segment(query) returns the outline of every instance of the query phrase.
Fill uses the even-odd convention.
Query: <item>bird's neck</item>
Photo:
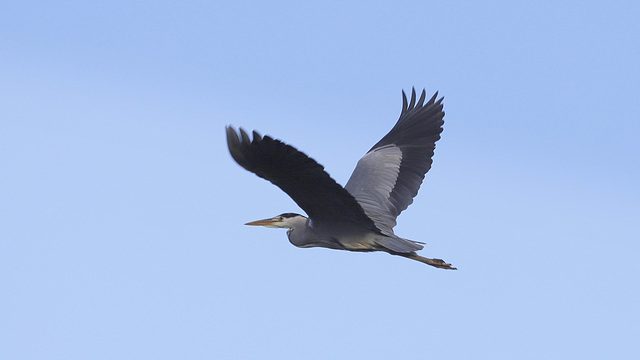
[[[294,245],[299,247],[304,246],[305,239],[307,238],[309,227],[310,220],[308,218],[301,216],[298,216],[288,219],[287,223],[287,227],[289,227],[287,234],[290,242]]]

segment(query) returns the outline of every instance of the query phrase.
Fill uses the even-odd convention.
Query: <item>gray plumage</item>
[[[229,152],[239,165],[278,186],[294,200],[307,214],[309,218],[293,213],[287,213],[268,219],[248,223],[248,225],[259,225],[289,229],[287,233],[291,243],[299,247],[319,247],[355,251],[382,251],[416,260],[439,268],[456,269],[442,260],[425,258],[415,253],[423,248],[423,243],[398,237],[393,231],[397,216],[413,202],[426,173],[430,169],[436,141],[440,139],[444,115],[442,98],[436,100],[437,92],[426,102],[426,92],[423,90],[418,100],[413,89],[410,102],[403,91],[403,106],[399,120],[394,127],[359,160],[353,173],[344,188],[335,182],[317,162],[294,148],[268,136],[263,137],[254,131],[252,140],[244,130],[240,129],[239,135],[231,126],[226,127]]]

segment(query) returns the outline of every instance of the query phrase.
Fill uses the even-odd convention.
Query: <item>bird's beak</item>
[[[249,222],[244,225],[259,226],[273,226],[273,225],[276,221],[272,218],[268,219],[266,219]]]

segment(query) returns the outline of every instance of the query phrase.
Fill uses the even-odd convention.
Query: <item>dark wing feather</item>
[[[273,183],[286,193],[314,220],[326,220],[356,223],[368,229],[378,232],[373,221],[366,214],[356,199],[325,172],[323,167],[314,160],[291,146],[283,143],[268,136],[263,137],[254,131],[252,141],[242,128],[239,135],[231,126],[226,126],[227,138],[229,150],[234,160],[245,169]]]
[[[416,94],[414,89],[409,103],[403,91],[403,108],[399,119],[396,124],[359,162],[345,187],[359,202],[369,217],[373,219],[377,227],[387,234],[392,233],[392,228],[396,225],[395,218],[412,203],[427,172],[431,167],[436,141],[440,139],[444,114],[442,102],[443,97],[436,101],[437,91],[425,105],[426,94],[424,89],[416,103]]]

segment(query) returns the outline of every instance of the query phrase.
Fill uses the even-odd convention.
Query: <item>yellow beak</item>
[[[267,226],[271,225],[276,222],[275,220],[271,218],[272,219],[266,219],[249,222],[244,225],[259,226]]]

